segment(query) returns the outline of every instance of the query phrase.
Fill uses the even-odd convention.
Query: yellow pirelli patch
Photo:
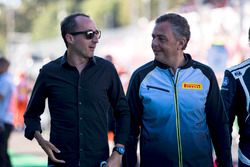
[[[185,89],[196,89],[201,90],[203,88],[202,84],[197,83],[193,83],[183,82],[182,84],[182,88]]]

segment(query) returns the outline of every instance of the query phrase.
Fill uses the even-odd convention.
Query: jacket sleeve
[[[217,159],[217,163],[218,167],[232,167],[232,160],[231,153],[230,140],[229,127],[229,123],[228,118],[225,111],[224,106],[220,92],[216,77],[215,76],[214,72],[211,72],[210,79],[209,77],[210,83],[210,87],[207,98],[206,107],[207,121],[212,140],[212,141],[215,151]]]
[[[242,103],[238,103],[238,102],[236,98],[236,81],[233,76],[232,73],[227,70],[226,70],[224,74],[224,77],[221,89],[221,93],[225,107],[225,110],[229,118],[229,126],[230,134],[232,133],[234,120],[235,120],[237,105]],[[232,138],[231,136],[231,140],[232,142]]]
[[[131,78],[128,89],[127,94],[128,101],[130,109],[131,115],[131,124],[130,128],[129,139],[126,145],[126,151],[124,156],[123,157],[123,167],[135,167],[137,163],[137,148],[138,140],[140,132],[141,119],[142,109],[142,105],[139,96],[139,92],[140,82],[137,76],[134,74]]]

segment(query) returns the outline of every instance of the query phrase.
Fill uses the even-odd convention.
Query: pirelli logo
[[[183,83],[182,84],[182,88],[185,89],[196,89],[201,90],[203,88],[202,85],[203,84],[195,83],[189,83],[185,82]]]

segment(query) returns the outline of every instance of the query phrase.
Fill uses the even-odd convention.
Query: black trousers
[[[11,133],[13,129],[13,125],[6,123],[4,125],[4,130],[2,131],[0,131],[0,166],[3,167],[12,167],[10,159],[10,155],[9,157],[7,150],[8,150],[8,141]]]

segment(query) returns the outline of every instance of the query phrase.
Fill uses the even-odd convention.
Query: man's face
[[[77,35],[72,35],[72,40],[73,41],[69,42],[69,48],[74,52],[82,57],[86,58],[90,58],[93,57],[94,52],[97,42],[98,44],[99,38],[98,40],[98,35],[94,35],[92,39],[88,39],[88,37],[84,34],[75,34]],[[77,26],[74,32],[85,32],[89,30],[92,30],[93,32],[97,32],[97,29],[95,23],[89,18],[83,16],[79,16],[75,18],[77,25]]]
[[[178,55],[179,42],[178,41],[175,37],[172,30],[171,25],[169,22],[163,22],[155,25],[155,26],[152,33],[152,41],[151,46],[153,51],[155,55],[155,59],[163,63],[166,59],[167,58]]]

